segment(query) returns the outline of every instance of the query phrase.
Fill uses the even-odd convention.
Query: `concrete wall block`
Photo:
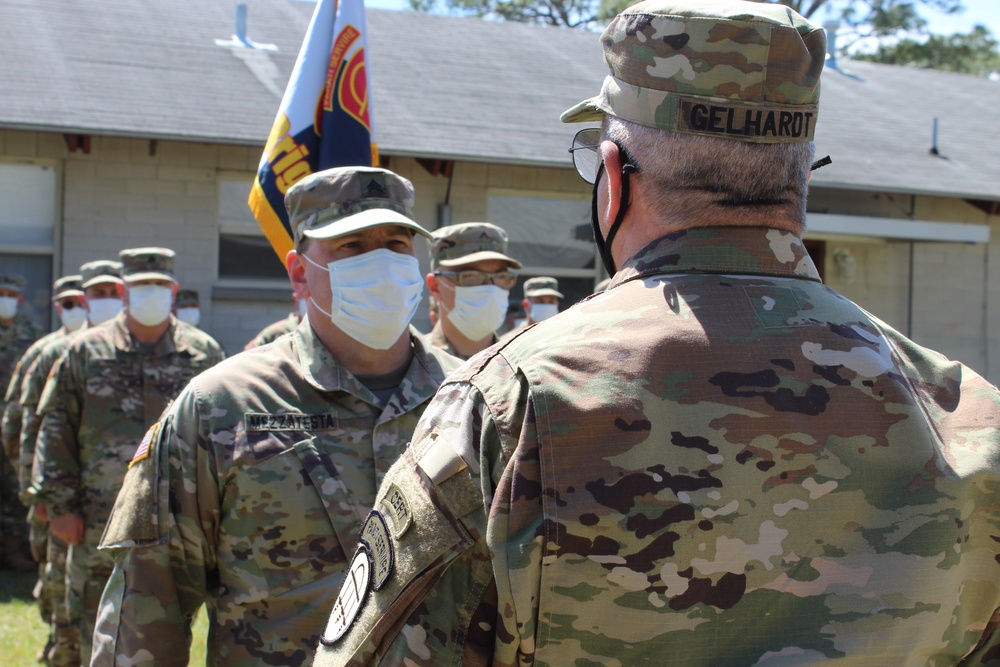
[[[215,198],[218,193],[218,183],[214,182],[188,182],[184,184],[184,193],[190,196]]]
[[[488,186],[495,188],[509,188],[513,187],[513,174],[514,168],[507,165],[488,165]]]
[[[166,209],[191,210],[215,210],[216,206],[216,201],[215,197],[193,196],[185,195],[181,196],[157,195],[156,200],[156,206]]]
[[[38,156],[50,159],[65,159],[69,154],[67,146],[61,134],[52,133],[39,133],[37,146],[38,148]]]
[[[130,140],[129,151],[129,160],[132,164],[141,165],[154,165],[158,163],[160,159],[158,154],[160,142],[155,140],[137,139]]]
[[[158,141],[156,147],[156,154],[159,164],[169,166],[183,166],[191,164],[190,159],[190,148],[191,144],[183,142],[169,141]]]
[[[127,163],[130,158],[132,140],[118,137],[93,137],[91,141],[92,150],[95,154],[99,151],[100,160],[105,161]]]
[[[460,184],[475,186],[483,186],[487,185],[489,177],[489,166],[483,163],[461,162],[454,165],[454,184],[462,183]]]
[[[38,157],[38,148],[37,133],[33,132],[11,131],[6,131],[5,154],[12,157],[16,157],[29,158]]]
[[[96,173],[99,177],[116,181],[141,180],[154,181],[157,176],[157,169],[155,165],[143,165],[124,162],[114,162],[102,160],[96,164]]]
[[[219,146],[218,167],[221,169],[235,171],[255,171],[260,155],[259,151],[254,152],[255,157],[251,157],[251,151],[247,147],[237,146]]]
[[[512,170],[512,187],[518,189],[538,189],[538,170],[533,168],[517,167]]]
[[[216,172],[214,168],[196,167],[188,167],[168,166],[160,165],[157,170],[157,177],[166,180],[187,181],[205,183],[205,182],[212,183],[216,182]]]
[[[201,166],[213,168],[218,168],[220,148],[218,145],[202,143],[193,143],[189,145],[189,164],[193,166]]]

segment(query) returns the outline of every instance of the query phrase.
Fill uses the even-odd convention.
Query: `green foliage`
[[[982,25],[976,25],[969,34],[933,35],[922,41],[904,39],[892,44],[881,44],[873,51],[865,53],[856,53],[851,56],[856,59],[898,65],[904,65],[984,76],[1000,72],[1000,45],[990,31]]]
[[[37,605],[31,593],[36,580],[34,573],[17,572],[0,569],[0,663],[5,667],[31,667],[37,665],[36,656],[45,644],[48,632],[47,626],[42,622]],[[207,629],[207,617],[203,607],[198,613],[192,628],[193,637],[189,664],[193,667],[205,665]]]

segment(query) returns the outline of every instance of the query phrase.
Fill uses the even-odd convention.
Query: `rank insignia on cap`
[[[345,635],[359,614],[371,587],[373,564],[371,556],[364,544],[361,544],[352,560],[345,580],[335,601],[327,624],[319,641],[325,645],[333,645]]]
[[[160,422],[157,422],[147,431],[133,457],[128,467],[130,468],[139,462],[149,457],[151,450],[151,444],[156,438],[161,426]]]

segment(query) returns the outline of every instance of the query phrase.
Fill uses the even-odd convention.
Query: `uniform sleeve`
[[[150,430],[134,456],[99,547],[115,556],[116,566],[102,597],[94,639],[93,665],[182,665],[188,665],[192,618],[207,597],[209,582],[214,580],[219,493],[217,474],[204,442],[203,422],[196,393],[189,385]]]
[[[497,402],[473,385],[460,382],[443,386],[418,425],[413,444],[391,470],[381,488],[375,509],[363,528],[360,549],[374,553],[371,582],[362,586],[354,566],[332,610],[315,662],[318,667],[337,665],[513,665],[532,652],[534,606],[537,602],[537,572],[530,572],[540,560],[540,542],[528,539],[529,547],[519,547],[513,559],[507,551],[509,535],[538,534],[541,498],[533,428],[523,428],[533,418],[529,392],[518,377]],[[385,523],[394,558],[392,572],[380,586],[377,512]],[[511,498],[536,510],[511,513]],[[514,582],[505,572],[510,567],[527,571]],[[413,519],[408,524],[398,518],[402,506]]]
[[[81,477],[78,436],[84,399],[83,354],[71,348],[57,360],[50,371],[39,401],[38,412],[40,423],[36,444],[33,474],[33,484],[37,483],[38,500],[48,503],[50,516],[81,512]]]
[[[20,394],[20,388],[24,375],[25,370],[28,364],[28,353],[25,353],[17,363],[3,399],[2,418],[0,422],[0,442],[9,461],[16,467],[18,459],[19,436],[21,428],[22,410],[19,402]]]

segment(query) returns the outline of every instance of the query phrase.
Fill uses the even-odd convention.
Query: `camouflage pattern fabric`
[[[783,5],[758,2],[694,2],[690,0],[650,0],[629,7],[614,18],[600,37],[609,71],[599,94],[562,113],[562,122],[602,121],[604,114],[662,130],[752,142],[777,143],[812,141],[815,132],[821,75],[826,53],[826,32]]]
[[[9,461],[14,462],[18,460],[19,439],[22,421],[22,412],[20,402],[21,385],[28,370],[41,351],[52,339],[65,334],[65,328],[61,328],[56,331],[46,335],[31,344],[24,353],[17,361],[7,385],[2,416],[0,423],[0,438],[2,442],[3,450]]]
[[[0,432],[0,438],[4,445],[4,455],[0,456],[0,537],[2,541],[1,566],[22,570],[34,569],[35,565],[31,557],[28,533],[27,510],[18,498],[17,472],[7,445],[12,439],[4,432]],[[9,327],[0,327],[0,387],[8,388],[19,360],[34,342],[41,338],[44,332],[32,322],[23,316],[17,316]],[[5,400],[0,413],[7,414],[7,401]]]
[[[68,547],[66,543],[48,533],[48,523],[35,529],[45,533],[45,555],[41,562],[41,574],[36,596],[49,627],[49,635],[45,649],[45,663],[51,667],[75,667],[80,664],[79,616],[70,616],[66,603],[66,562]],[[45,343],[37,353],[24,374],[17,399],[22,415],[19,448],[19,480],[21,500],[34,508],[36,492],[31,482],[36,439],[40,423],[37,406],[51,368],[67,348],[72,338],[84,332],[86,327],[71,333],[63,328],[40,341]],[[41,468],[38,472],[41,481]]]
[[[1000,665],[1000,392],[970,369],[919,346],[823,285],[799,237],[775,230],[714,227],[661,237],[624,264],[607,290],[475,357],[452,375],[429,406],[405,455],[387,474],[358,549],[374,554],[367,571],[361,561],[335,603],[314,665],[772,665]]]
[[[70,615],[80,615],[81,657],[83,664],[89,664],[90,641],[100,595],[113,566],[112,559],[95,550],[129,464],[145,432],[182,388],[196,375],[218,363],[225,356],[217,342],[202,331],[183,325],[171,316],[168,327],[159,341],[149,346],[138,343],[128,331],[124,312],[113,320],[73,336],[65,352],[53,366],[36,410],[41,419],[34,464],[39,471],[37,499],[47,504],[50,517],[76,513],[84,517],[84,543],[70,547],[67,570],[67,600]]]
[[[414,355],[401,384],[386,405],[335,360],[305,322],[292,333],[264,347],[243,352],[192,381],[150,432],[148,449],[133,461],[102,542],[102,548],[115,554],[117,564],[102,601],[92,665],[187,665],[191,618],[205,602],[209,619],[208,664],[232,667],[267,664],[291,667],[310,664],[332,595],[342,581],[360,524],[373,504],[378,483],[402,451],[429,399],[457,361],[425,346],[419,337],[412,337]]]
[[[244,350],[248,350],[265,345],[275,340],[280,336],[295,330],[300,323],[300,319],[297,313],[291,313],[285,318],[269,325],[262,330],[249,342],[245,345]]]
[[[424,337],[430,345],[448,354],[464,361],[469,357],[459,354],[444,333],[443,326],[439,320],[434,326],[431,332]],[[497,342],[497,338],[494,333],[492,344]]]

